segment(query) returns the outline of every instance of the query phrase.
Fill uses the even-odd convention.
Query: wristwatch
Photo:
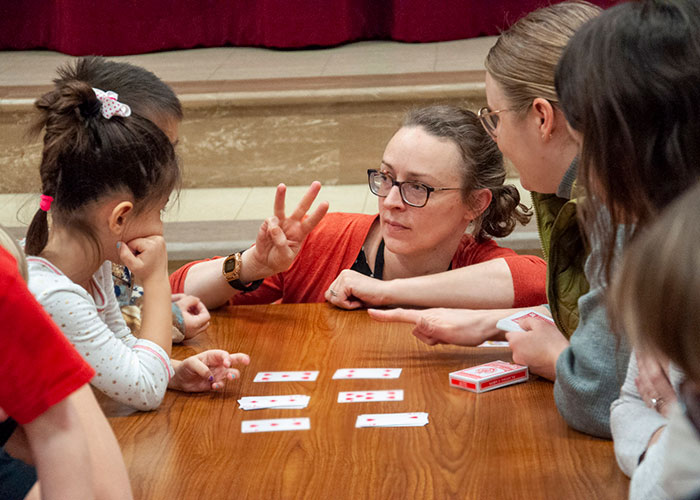
[[[257,280],[247,284],[242,283],[239,278],[242,264],[242,256],[241,251],[228,256],[224,260],[222,268],[222,274],[231,287],[244,293],[254,291],[259,287],[263,280]]]

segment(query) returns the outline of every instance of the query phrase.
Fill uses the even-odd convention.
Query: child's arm
[[[104,313],[105,322],[100,318],[94,302],[84,289],[64,277],[56,283],[53,276],[35,273],[30,283],[39,301],[50,314],[68,339],[82,356],[97,373],[91,381],[92,385],[109,397],[138,410],[149,410],[157,408],[162,400],[173,372],[167,353],[158,345],[146,339],[138,339],[131,335],[121,316],[111,283],[111,271],[105,266],[95,276],[105,296]]]
[[[134,275],[141,280],[144,290],[140,338],[152,341],[163,349],[169,358],[172,346],[171,325],[171,294],[167,270],[167,256],[164,239],[160,236],[152,236],[144,238],[139,238],[120,245],[120,257],[123,264],[127,266]]]
[[[47,499],[85,498],[86,499],[95,498],[90,463],[90,457],[86,437],[83,432],[79,417],[71,400],[67,398],[51,407],[31,422],[25,425],[27,435],[41,484],[42,498]]]

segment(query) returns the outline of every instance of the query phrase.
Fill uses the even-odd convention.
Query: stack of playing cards
[[[402,369],[398,368],[351,368],[349,369],[340,369],[336,371],[332,378],[335,379],[394,379],[399,378]]]
[[[542,314],[534,310],[524,310],[502,319],[497,322],[496,327],[501,330],[508,331],[524,331],[521,324],[524,319],[531,318],[542,320],[554,325],[554,321],[549,317]]]
[[[487,391],[513,384],[526,381],[528,378],[528,367],[500,361],[494,361],[489,363],[450,373],[449,376],[450,385],[462,389],[478,393]]]
[[[303,381],[314,381],[318,378],[319,371],[280,371],[278,372],[259,372],[255,377],[254,382],[280,382]]]
[[[241,426],[242,433],[250,433],[276,431],[305,430],[310,430],[310,422],[309,418],[303,417],[301,418],[290,418],[274,419],[256,420],[242,421]]]
[[[387,401],[402,401],[404,397],[404,390],[381,390],[379,391],[363,391],[341,392],[338,395],[338,403],[344,403],[368,402]]]
[[[275,396],[243,397],[238,400],[241,409],[247,410],[266,409],[302,409],[307,407],[311,396],[299,395],[284,395],[282,396]]]
[[[422,412],[415,412],[413,413],[399,413],[377,414],[367,414],[359,415],[356,422],[356,428],[371,427],[403,427],[424,426],[428,424],[428,413]]]

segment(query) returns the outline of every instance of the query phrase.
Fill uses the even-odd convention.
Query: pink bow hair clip
[[[122,117],[127,117],[131,115],[131,109],[129,106],[118,101],[118,94],[112,91],[105,91],[95,88],[93,88],[97,98],[101,103],[101,113],[105,119],[109,119],[115,115]]]

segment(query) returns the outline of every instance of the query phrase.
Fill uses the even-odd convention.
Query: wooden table
[[[626,498],[628,481],[616,466],[611,442],[593,438],[569,429],[557,412],[552,395],[552,384],[539,378],[479,395],[448,387],[448,372],[498,359],[510,360],[510,350],[499,348],[428,347],[413,338],[408,325],[374,323],[364,311],[340,311],[326,304],[241,306],[215,312],[210,330],[173,351],[177,359],[213,347],[250,353],[251,361],[239,380],[229,383],[224,392],[202,394],[168,393],[159,411],[110,418],[128,466],[135,496],[139,499],[203,499],[234,498],[291,499],[385,499],[512,498],[525,499]],[[356,416],[362,413],[403,412],[428,411],[430,423],[424,427],[355,429]],[[310,406],[302,410],[267,410],[245,411],[238,408],[238,396],[310,394]],[[312,430],[253,434],[241,434],[241,420],[309,416]],[[404,402],[337,404],[338,391],[404,388]],[[357,367],[403,367],[401,378],[392,380],[331,380],[335,369]],[[317,382],[277,383],[252,383],[256,372],[269,370],[320,370]]]

